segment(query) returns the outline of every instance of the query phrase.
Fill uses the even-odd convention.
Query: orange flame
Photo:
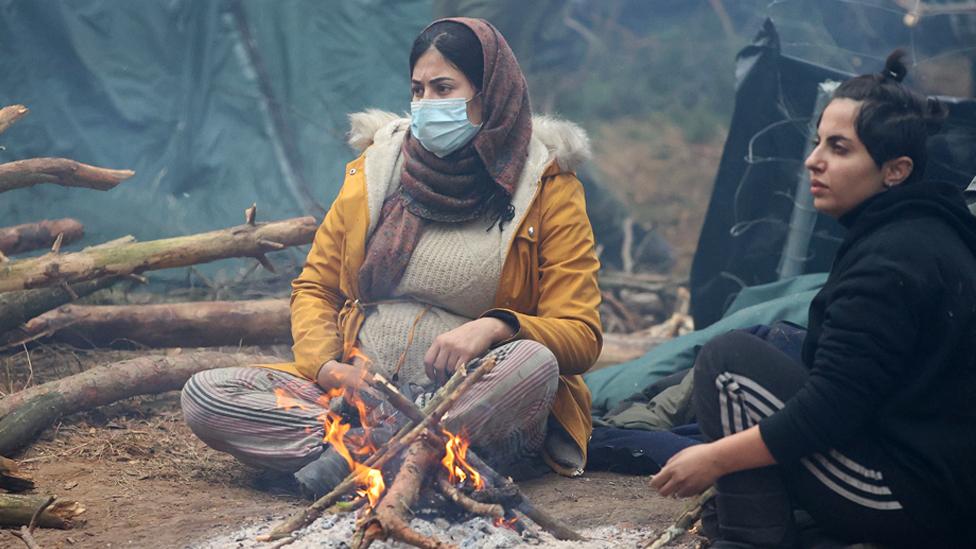
[[[341,422],[341,418],[330,412],[318,418],[324,423],[326,432],[324,441],[330,444],[347,462],[350,468],[355,474],[357,482],[363,489],[360,495],[366,495],[371,507],[375,507],[385,489],[385,483],[380,470],[367,467],[355,461],[351,455],[343,440],[344,436],[350,429],[350,425]]]
[[[324,442],[329,443],[344,458],[355,475],[356,480],[362,490],[359,494],[368,498],[371,507],[375,507],[385,490],[385,483],[380,470],[371,468],[357,462],[353,457],[344,440],[351,427],[348,423],[343,423],[341,416],[331,411],[327,411],[317,418],[325,428]],[[361,423],[366,432],[360,441],[358,436],[353,442],[357,447],[356,455],[369,455],[377,450],[368,434],[369,426],[366,422],[368,409],[353,389],[347,396],[344,388],[335,388],[316,398],[316,404],[327,410],[332,399],[345,395],[348,401],[355,405],[359,414]],[[295,408],[305,411],[312,411],[308,404],[289,394],[285,389],[275,387],[276,407],[286,410]],[[366,357],[358,349],[354,349],[354,356]],[[310,428],[306,427],[306,432],[310,432]]]
[[[493,523],[495,527],[501,527],[516,530],[515,525],[517,521],[517,517],[513,517],[509,519],[499,518],[494,519]]]
[[[352,347],[349,353],[349,360],[351,364],[359,366],[369,366],[370,360],[366,354],[361,351],[358,347]]]
[[[447,438],[445,446],[445,456],[441,462],[449,473],[449,479],[451,483],[464,483],[469,477],[474,490],[481,490],[484,486],[484,482],[481,476],[466,460],[466,455],[470,442],[459,435],[455,435],[445,430],[441,430]]]

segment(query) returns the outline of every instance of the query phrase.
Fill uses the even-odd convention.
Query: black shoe
[[[715,540],[708,545],[709,549],[758,549],[758,546],[746,543],[723,540]]]
[[[348,476],[350,469],[344,457],[329,446],[319,457],[294,473],[300,492],[306,499],[315,500],[328,493]]]

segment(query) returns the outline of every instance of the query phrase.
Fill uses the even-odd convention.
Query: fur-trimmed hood
[[[561,169],[574,172],[582,163],[590,158],[591,152],[589,139],[585,131],[575,123],[549,116],[535,115],[532,120],[533,138],[539,139],[548,149]],[[381,135],[406,130],[409,126],[410,120],[392,113],[376,109],[370,109],[363,112],[349,114],[350,128],[347,141],[356,151],[361,152],[370,146]]]

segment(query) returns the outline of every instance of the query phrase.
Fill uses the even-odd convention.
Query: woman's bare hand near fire
[[[512,328],[502,320],[491,317],[483,317],[466,323],[454,329],[437,336],[425,355],[424,361],[428,377],[439,385],[443,385],[460,365],[482,355],[495,344],[513,336]]]
[[[360,390],[363,386],[363,376],[367,373],[364,368],[334,360],[330,360],[321,366],[318,372],[316,382],[325,391],[343,388]]]

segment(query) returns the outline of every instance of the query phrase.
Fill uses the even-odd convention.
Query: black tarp
[[[802,162],[819,83],[826,80],[842,81],[851,75],[782,54],[776,29],[771,21],[767,20],[753,43],[742,50],[737,57],[737,82],[735,110],[691,271],[692,312],[697,327],[702,328],[716,322],[741,288],[766,283],[776,279],[793,209],[796,182],[802,171]],[[941,97],[948,104],[950,113],[942,132],[931,140],[927,179],[950,182],[964,188],[976,174],[976,100]],[[828,271],[843,233],[836,221],[818,213],[802,273]],[[865,66],[866,72],[881,68]]]

